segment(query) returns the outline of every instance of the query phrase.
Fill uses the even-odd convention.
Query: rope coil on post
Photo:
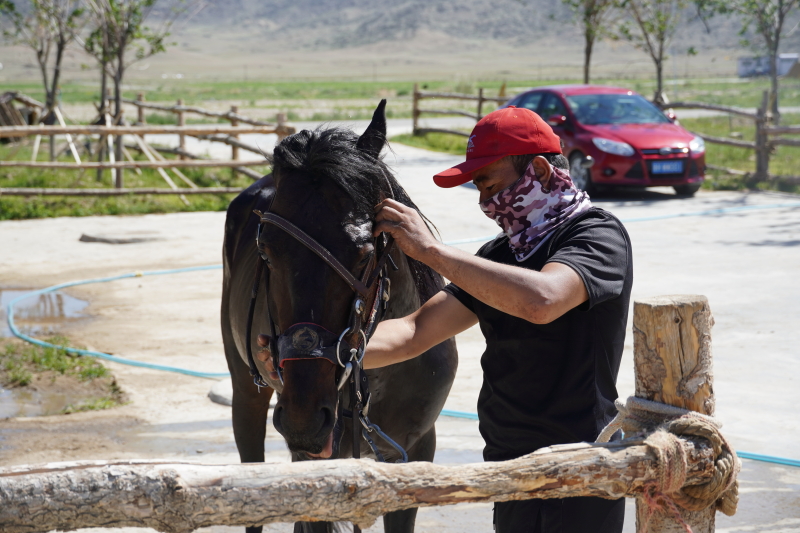
[[[676,506],[692,511],[698,511],[714,505],[716,509],[729,516],[735,515],[738,503],[738,483],[737,476],[741,468],[741,463],[733,449],[718,429],[722,426],[712,417],[677,407],[632,396],[624,403],[616,400],[617,415],[598,436],[597,442],[607,442],[615,432],[622,429],[628,437],[638,434],[646,437],[644,442],[656,456],[658,464],[658,479],[647,485],[643,496],[652,514],[656,509],[667,507],[689,533],[692,531],[682,518]],[[711,480],[703,484],[684,486],[687,473],[687,456],[679,437],[698,437],[708,441],[714,452],[714,474]]]

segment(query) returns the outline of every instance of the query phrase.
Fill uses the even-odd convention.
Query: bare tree
[[[584,37],[584,51],[583,82],[587,85],[590,81],[590,71],[591,59],[595,42],[601,38],[606,33],[605,26],[608,21],[608,16],[617,0],[562,0],[565,5],[567,5],[578,19],[583,31]]]
[[[165,51],[170,28],[180,10],[172,10],[162,16],[157,28],[149,27],[146,22],[160,0],[85,0],[91,11],[93,23],[89,35],[84,43],[84,49],[99,62],[101,69],[101,112],[105,111],[107,77],[112,80],[114,88],[114,106],[113,115],[118,121],[122,111],[122,85],[127,69],[136,62]],[[117,160],[122,160],[122,136],[116,138],[115,156]],[[118,188],[123,186],[123,169],[117,169],[115,184]]]
[[[743,24],[741,32],[744,44],[766,53],[769,59],[771,88],[770,89],[770,106],[774,123],[778,124],[780,120],[779,101],[778,58],[781,38],[787,23],[791,16],[797,14],[798,0],[712,0],[710,8],[721,13],[735,13],[741,16]],[[757,36],[757,42],[746,37],[754,32]]]
[[[31,0],[16,2],[9,0],[0,0],[0,14],[3,20],[3,36],[15,43],[22,44],[32,49],[35,53],[42,78],[45,94],[45,110],[41,120],[47,124],[53,124],[56,119],[54,111],[57,105],[57,99],[62,71],[62,64],[65,51],[75,38],[84,14],[84,9],[79,0]],[[50,158],[55,160],[54,144],[51,136],[50,149]]]
[[[657,85],[653,100],[657,103],[661,104],[665,103],[663,84],[663,71],[664,63],[667,58],[666,51],[674,35],[685,9],[689,5],[689,0],[623,0],[617,5],[629,15],[630,19],[624,19],[619,26],[617,37],[628,41],[648,54],[653,61],[656,68]]]

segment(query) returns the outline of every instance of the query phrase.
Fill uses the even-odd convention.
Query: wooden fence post
[[[713,375],[710,330],[714,323],[706,297],[699,295],[677,295],[657,297],[635,301],[633,323],[636,396],[642,398],[696,411],[708,415],[714,415]],[[670,511],[656,510],[647,523],[648,507],[643,499],[638,498],[636,504],[637,532],[684,533],[685,528]],[[680,509],[681,517],[691,528],[694,533],[713,533],[715,525],[715,506],[696,512]]]
[[[124,142],[124,134],[116,135],[115,154],[115,161],[123,161],[122,151]],[[124,188],[124,168],[115,168],[115,188],[121,189]],[[124,124],[123,114],[125,109],[120,109],[120,113],[118,117],[115,118],[115,125],[120,125]]]
[[[484,100],[484,90],[483,88],[479,88],[478,98],[477,111],[477,121],[479,121],[483,117],[482,113]]]
[[[178,126],[185,127],[185,115],[183,110],[179,109],[176,113],[177,117]],[[179,136],[179,148],[181,151],[185,151],[185,137],[182,133]],[[183,107],[183,100],[178,98],[177,103],[179,107]],[[185,158],[183,155],[179,155],[179,159],[183,160]]]
[[[279,142],[288,136],[286,129],[286,125],[288,117],[286,113],[276,113],[276,126],[278,141]]]
[[[145,110],[140,104],[137,108],[137,120],[138,124],[142,125],[146,124]],[[143,92],[137,93],[137,101],[142,105],[145,101],[145,96]]]
[[[756,129],[755,143],[756,145],[756,171],[752,181],[757,182],[767,181],[769,177],[769,167],[770,149],[768,136],[766,130],[768,119],[768,114],[769,96],[767,91],[764,90],[761,105],[757,111],[757,115],[755,123]]]
[[[231,154],[232,160],[239,160],[239,149],[236,145],[232,145],[231,150]],[[236,127],[239,125],[239,121],[233,117],[229,120],[232,127]],[[238,106],[232,105],[230,109],[231,114],[234,115],[238,114]],[[237,172],[235,168],[231,168],[231,177],[235,180]],[[233,134],[230,136],[238,140],[240,136]]]
[[[412,119],[412,135],[418,135],[418,129],[419,107],[419,88],[417,83],[415,83],[413,88]]]

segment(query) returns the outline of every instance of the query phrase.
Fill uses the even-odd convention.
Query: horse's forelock
[[[403,204],[418,210],[385,163],[381,159],[370,156],[357,148],[358,136],[350,130],[338,128],[303,130],[282,140],[275,148],[272,160],[273,170],[278,176],[299,173],[307,174],[322,185],[323,180],[332,182],[352,198],[359,215],[371,218],[376,204],[385,198],[393,198]],[[438,291],[442,284],[441,278],[425,265],[407,257],[420,297],[425,301]]]

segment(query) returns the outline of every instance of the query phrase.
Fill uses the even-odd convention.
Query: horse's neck
[[[389,304],[384,319],[398,318],[406,316],[419,308],[421,304],[421,299],[416,286],[413,273],[405,254],[401,252],[393,254],[396,263],[399,268],[395,271],[389,267],[389,279],[391,280]]]

